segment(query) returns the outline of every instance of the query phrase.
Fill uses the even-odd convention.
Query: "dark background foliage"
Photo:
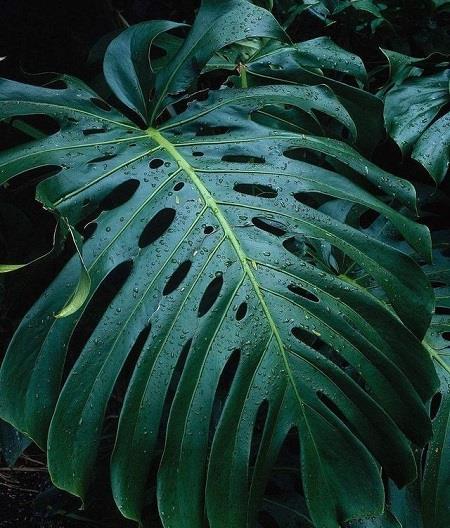
[[[33,83],[33,75],[44,72],[58,72],[72,74],[95,86],[98,82],[101,54],[109,35],[137,22],[150,19],[165,19],[192,23],[199,0],[110,0],[56,1],[2,0],[0,4],[0,58],[0,76]],[[387,71],[379,68],[386,61],[379,48],[387,48],[412,56],[423,57],[433,52],[450,50],[450,11],[432,11],[431,3],[424,0],[386,2],[389,22],[374,29],[370,17],[352,10],[339,14],[330,25],[308,11],[296,18],[288,28],[291,38],[296,42],[325,35],[329,36],[340,46],[361,56],[371,74],[370,89],[380,88]],[[62,527],[127,526],[123,519],[115,516],[115,509],[106,493],[102,494],[97,490],[107,488],[106,468],[96,477],[103,485],[94,484],[93,499],[84,512],[78,512],[78,501],[52,487],[45,466],[44,454],[31,446],[20,460],[17,469],[7,467],[6,453],[0,463],[0,527],[33,526]],[[36,172],[31,180],[21,181],[20,177],[7,187],[0,189],[0,262],[17,262],[30,260],[46,252],[52,245],[50,234],[55,223],[53,216],[34,201],[35,186],[44,175]],[[0,277],[0,358],[15,328],[24,314],[72,252],[73,248],[67,247],[56,257],[11,275]],[[377,163],[401,176],[430,185],[429,177],[419,165],[411,160],[402,162],[399,152],[392,141],[384,140],[373,156]],[[5,122],[0,124],[0,150],[18,144],[26,139],[26,135]],[[441,204],[434,202],[429,212],[438,214],[431,220],[432,228],[445,228],[448,221]],[[275,2],[275,13],[282,21],[293,2]]]

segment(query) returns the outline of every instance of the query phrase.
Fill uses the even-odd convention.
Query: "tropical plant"
[[[0,118],[43,115],[57,123],[58,131],[6,151],[0,157],[0,183],[41,170],[49,174],[37,187],[36,198],[57,217],[57,239],[69,237],[75,253],[23,320],[10,344],[0,372],[0,416],[45,449],[53,483],[84,499],[94,473],[106,410],[115,392],[126,386],[111,462],[111,487],[118,508],[127,517],[141,522],[155,469],[159,513],[164,527],[254,527],[259,512],[278,512],[281,527],[291,502],[269,499],[265,489],[286,443],[300,444],[295,462],[301,470],[301,489],[294,500],[302,504],[301,522],[321,528],[337,528],[343,521],[384,514],[384,490],[381,470],[400,487],[415,480],[417,472],[413,443],[422,447],[433,433],[427,407],[439,384],[428,349],[422,343],[431,319],[435,296],[424,271],[409,253],[431,260],[429,229],[413,220],[417,213],[415,191],[412,184],[381,169],[357,152],[365,132],[354,105],[353,94],[381,108],[377,98],[325,75],[331,50],[350,63],[344,72],[363,82],[364,70],[357,60],[323,40],[293,46],[269,11],[243,0],[205,0],[186,39],[166,37],[168,31],[183,31],[183,25],[157,20],[129,27],[110,43],[104,58],[104,76],[115,98],[108,103],[77,78],[62,76],[43,87],[3,79],[0,83]],[[218,51],[249,38],[265,39],[260,52],[239,69],[241,83],[206,92],[197,86],[203,71],[220,68]],[[410,249],[396,248],[367,229],[364,212],[380,217]],[[168,54],[165,60],[152,60],[153,42]],[[396,521],[388,511],[373,523]],[[21,264],[4,264],[2,272],[16,270]],[[266,79],[252,87],[249,77]],[[374,283],[382,294],[373,294]]]
[[[425,59],[412,58],[390,51],[385,51],[390,63],[392,89],[388,90],[385,99],[385,116],[386,126],[389,133],[399,146],[403,154],[409,154],[425,168],[437,183],[441,183],[448,171],[450,156],[450,113],[448,109],[450,101],[450,78],[449,57],[437,54]],[[427,66],[437,70],[431,74],[423,76],[424,70]]]

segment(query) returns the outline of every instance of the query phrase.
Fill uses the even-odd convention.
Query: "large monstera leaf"
[[[243,1],[205,2],[194,27],[169,66],[156,73],[147,65],[148,45],[174,24],[158,21],[129,28],[111,43],[105,57],[105,75],[113,92],[136,116],[137,125],[76,79],[62,78],[65,88],[29,86],[6,80],[0,82],[0,110],[2,117],[44,114],[59,122],[59,132],[1,154],[1,182],[40,166],[58,171],[39,184],[36,197],[70,227],[91,285],[83,296],[79,294],[80,258],[75,254],[26,316],[12,340],[0,373],[1,416],[47,449],[50,474],[56,485],[84,498],[95,466],[106,408],[119,376],[130,372],[111,461],[112,491],[123,515],[140,521],[147,494],[149,473],[158,456],[159,441],[165,442],[157,477],[158,508],[164,527],[203,527],[206,516],[211,528],[253,526],[272,467],[287,435],[298,435],[303,489],[311,518],[316,527],[335,528],[346,519],[382,514],[383,490],[379,465],[401,486],[415,478],[416,470],[411,443],[424,444],[432,431],[425,404],[438,386],[431,359],[420,343],[428,327],[433,304],[432,290],[421,268],[406,254],[337,219],[327,208],[328,202],[356,203],[386,217],[417,252],[429,258],[429,232],[387,204],[391,202],[415,210],[413,186],[380,170],[343,142],[314,135],[275,130],[251,117],[266,105],[290,105],[310,116],[327,114],[355,134],[354,122],[327,86],[273,86],[218,90],[185,106],[182,97],[213,52],[252,30],[256,36],[281,38],[276,24],[267,12]],[[333,262],[343,254],[359,269],[364,268],[385,292],[391,308],[344,275],[337,276]],[[226,35],[230,9],[242,17],[242,29]],[[320,165],[323,157],[342,168],[341,174]],[[82,241],[76,230],[89,221]],[[314,161],[298,161],[308,151]]]

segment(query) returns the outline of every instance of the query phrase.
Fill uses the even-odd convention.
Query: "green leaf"
[[[173,98],[187,89],[198,76],[205,65],[215,52],[234,42],[250,37],[267,37],[285,41],[288,38],[273,16],[267,11],[244,0],[204,0],[198,13],[194,26],[177,54],[157,78],[155,84],[155,93],[149,123],[154,124],[156,119]]]
[[[195,52],[200,70],[217,49],[242,36],[241,29],[213,39],[213,30],[235,18],[243,19],[243,34],[256,13],[255,37],[269,34],[267,13],[241,1],[205,3],[192,30],[171,65],[155,73],[152,114],[161,118],[144,130],[106,103],[80,81],[65,76],[66,89],[44,88],[1,80],[0,117],[45,113],[61,125],[57,133],[4,152],[0,160],[1,182],[39,166],[56,165],[61,171],[38,184],[37,199],[69,224],[91,284],[79,284],[79,254],[74,255],[22,321],[11,342],[0,372],[0,415],[47,449],[50,476],[56,485],[84,499],[94,471],[106,410],[119,378],[129,372],[111,463],[111,483],[115,500],[124,516],[141,521],[151,465],[159,462],[157,481],[158,506],[163,526],[179,528],[208,525],[212,527],[254,527],[271,469],[288,433],[298,436],[303,487],[310,518],[320,528],[336,528],[346,520],[383,514],[383,488],[379,466],[401,486],[415,479],[416,471],[411,441],[423,446],[432,431],[425,404],[435,392],[437,381],[431,359],[420,342],[428,327],[433,306],[433,293],[423,271],[409,256],[326,212],[326,204],[338,199],[371,209],[389,220],[409,243],[426,258],[431,251],[428,230],[387,204],[393,199],[415,210],[415,193],[412,185],[377,168],[348,145],[336,139],[280,130],[253,117],[268,105],[290,105],[314,121],[317,113],[326,114],[354,133],[352,117],[326,86],[281,85],[211,91],[206,99],[195,96],[170,119],[160,113],[174,92],[193,84],[192,60]],[[344,255],[356,266],[365,270],[384,291],[391,308],[324,261],[323,255]],[[117,97],[137,108],[137,98],[128,90],[141,70],[130,66],[135,47],[112,43],[107,60],[126,49],[119,81],[108,80]],[[96,213],[82,242],[75,229]],[[323,156],[345,170],[323,168]],[[263,416],[259,442],[254,429]],[[304,160],[304,149],[317,157]],[[53,318],[63,308],[66,317]]]
[[[276,84],[310,85],[325,84],[331,89],[353,119],[357,129],[356,144],[364,151],[370,153],[378,143],[384,134],[382,102],[379,98],[353,86],[324,75],[321,69],[347,73],[361,80],[365,77],[364,67],[355,56],[338,47],[328,39],[320,38],[286,47],[278,44],[269,44],[244,64],[249,85]],[[302,122],[298,115],[280,114],[274,114],[272,110],[271,115],[278,118],[279,126],[291,130],[298,130]],[[231,55],[231,62],[235,57]],[[363,107],[365,112],[360,112]]]
[[[147,124],[147,109],[153,85],[154,75],[151,69],[149,54],[153,42],[160,34],[186,25],[161,20],[155,21],[144,22],[131,27],[121,33],[119,37],[115,38],[106,50],[104,61],[104,75],[111,89],[122,103],[134,111],[142,118],[143,122]]]
[[[409,154],[423,165],[437,183],[442,182],[448,170],[450,155],[450,116],[448,112],[439,118],[439,113],[450,100],[449,86],[450,70],[448,69],[436,74],[406,80],[401,84],[388,91],[385,100],[385,120],[388,131],[403,152]]]
[[[356,55],[345,50],[336,44],[328,37],[320,37],[311,40],[302,42],[295,45],[299,53],[298,59],[303,67],[321,68],[338,71],[352,76],[363,83],[367,81],[367,73],[361,59]]]

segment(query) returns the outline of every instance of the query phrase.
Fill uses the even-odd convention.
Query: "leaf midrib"
[[[250,282],[272,332],[280,352],[287,376],[288,381],[291,386],[299,407],[302,417],[320,466],[320,471],[325,474],[322,464],[322,459],[311,428],[308,419],[305,408],[307,406],[299,394],[294,377],[282,339],[265,299],[260,286],[249,264],[249,259],[242,249],[239,242],[228,221],[220,209],[219,206],[187,160],[179,153],[173,144],[169,141],[156,129],[150,127],[146,130],[150,138],[169,153],[180,167],[190,178],[204,200],[206,207],[210,209],[223,229],[225,237],[231,244],[240,262],[245,275],[247,276]]]
[[[268,323],[274,336],[281,354],[282,359],[286,369],[287,376],[292,387],[306,423],[307,421],[304,409],[304,403],[299,394],[280,333],[271,314],[259,284],[249,264],[249,260],[242,248],[228,221],[220,209],[218,204],[208,190],[196,173],[194,169],[189,163],[177,150],[173,144],[168,141],[157,129],[150,128],[146,130],[151,139],[168,152],[178,164],[181,169],[188,175],[204,200],[205,204],[212,212],[223,229],[225,236],[229,241],[233,248],[237,256],[245,274],[248,278],[256,295]]]

